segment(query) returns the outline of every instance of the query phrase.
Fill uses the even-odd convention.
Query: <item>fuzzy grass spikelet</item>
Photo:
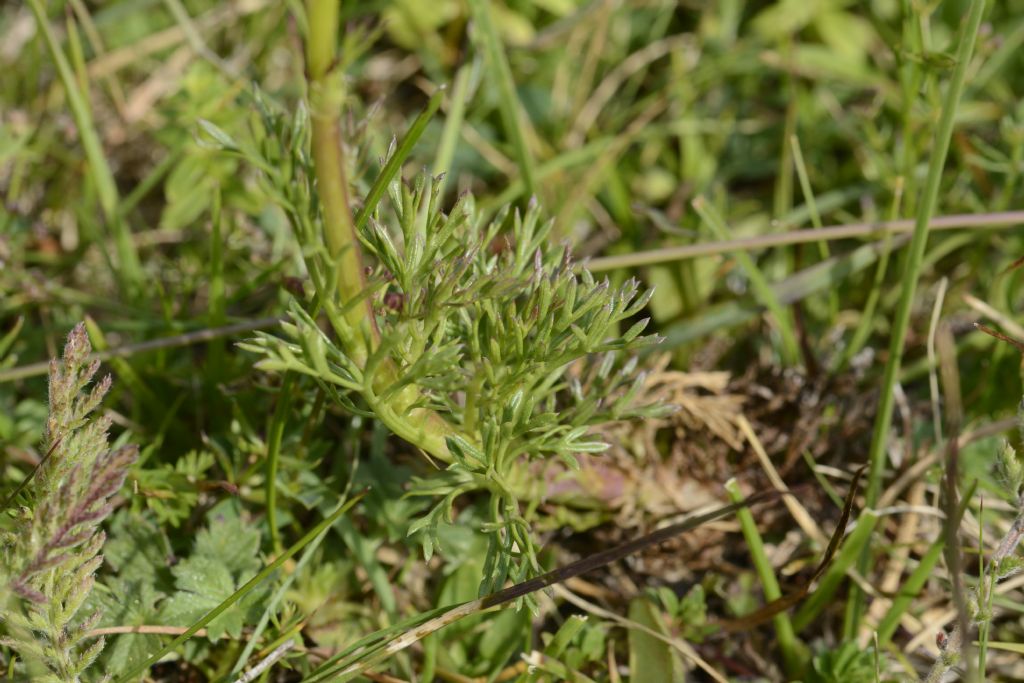
[[[109,417],[90,417],[112,385],[109,374],[86,392],[99,367],[99,361],[88,362],[91,348],[83,325],[79,324],[70,332],[62,361],[51,361],[49,376],[49,413],[43,441],[45,455],[30,482],[20,506],[18,527],[5,544],[2,571],[10,595],[20,599],[20,608],[9,599],[3,614],[9,636],[7,643],[38,669],[32,680],[76,682],[105,645],[102,637],[87,643],[83,640],[99,618],[98,613],[76,618],[94,583],[94,574],[103,561],[101,552],[106,536],[99,527],[114,509],[112,499],[122,485],[128,470],[138,456],[134,444],[110,450],[108,442]]]

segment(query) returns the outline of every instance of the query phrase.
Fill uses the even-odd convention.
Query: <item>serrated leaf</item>
[[[236,579],[241,575],[253,574],[261,568],[262,564],[258,556],[260,541],[260,533],[256,526],[245,524],[239,517],[217,518],[207,527],[197,534],[194,554],[216,560]]]
[[[138,626],[160,623],[158,603],[165,595],[147,582],[112,579],[109,586],[96,586],[86,604],[86,610],[99,609],[103,615],[97,626]],[[155,635],[130,633],[109,637],[100,659],[102,668],[109,674],[118,676],[144,661],[150,653],[160,646],[160,637]]]
[[[157,586],[160,575],[166,573],[169,563],[169,544],[163,531],[144,516],[130,511],[121,511],[113,518],[103,551],[106,565],[117,573],[119,580]]]
[[[161,611],[161,617],[164,623],[181,626],[189,626],[222,603],[236,591],[236,585],[227,567],[213,558],[200,555],[183,560],[173,570],[179,592],[166,601]],[[244,621],[244,611],[237,605],[214,620],[207,627],[208,637],[214,642],[226,633],[234,638],[240,637]]]
[[[160,613],[163,623],[184,626],[189,626],[226,600],[263,566],[258,556],[260,540],[259,530],[234,516],[225,516],[216,518],[197,534],[193,554],[172,568],[177,591],[163,605]],[[251,592],[240,602],[212,621],[207,627],[208,637],[214,642],[225,634],[237,639],[246,620],[246,608],[255,604],[265,591],[264,587]]]

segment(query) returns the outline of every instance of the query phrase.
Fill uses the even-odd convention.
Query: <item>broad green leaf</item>
[[[161,612],[162,619],[168,624],[188,626],[216,607],[233,594],[237,587],[227,567],[216,559],[200,555],[185,559],[175,566],[173,571],[179,591],[165,603]],[[244,619],[244,611],[237,605],[214,620],[207,627],[208,637],[214,641],[227,634],[234,638],[240,637]]]
[[[97,584],[85,606],[87,612],[98,608],[103,613],[98,627],[121,626],[136,626],[160,624],[160,619],[158,603],[164,596],[146,581],[132,581],[113,579],[108,586]],[[109,674],[119,675],[144,661],[150,652],[160,646],[160,636],[147,634],[129,633],[107,637],[107,643],[99,661],[101,668]]]
[[[179,563],[172,570],[178,591],[164,604],[161,615],[169,623],[188,626],[222,603],[259,570],[262,564],[258,556],[261,535],[256,527],[244,523],[239,517],[219,517],[197,534],[193,555]],[[237,639],[246,620],[246,608],[257,603],[265,589],[260,588],[247,596],[239,603],[212,621],[207,627],[208,637],[215,641],[225,634]]]
[[[240,518],[217,519],[197,534],[195,545],[195,554],[213,559],[224,566],[237,581],[242,574],[252,575],[263,565],[258,556],[260,541],[260,532],[256,526],[244,523]]]
[[[631,680],[637,683],[648,681],[659,681],[667,683],[683,683],[686,679],[682,662],[678,654],[669,644],[645,631],[634,628],[629,630],[629,656]],[[646,598],[636,598],[629,605],[629,616],[631,620],[667,637],[668,632],[661,615]]]
[[[118,579],[144,585],[158,586],[160,581],[170,578],[168,570],[170,561],[168,540],[162,530],[151,522],[148,516],[127,511],[120,511],[113,519],[103,551],[106,565],[117,574]]]

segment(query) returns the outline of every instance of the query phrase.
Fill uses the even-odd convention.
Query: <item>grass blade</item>
[[[425,130],[427,125],[438,109],[444,94],[444,89],[440,88],[431,98],[426,108],[420,113],[412,124],[395,151],[388,160],[368,192],[363,206],[357,212],[355,218],[357,229],[364,227],[369,217],[376,207],[379,201],[413,149]]]
[[[929,579],[933,576],[934,569],[943,553],[945,542],[944,538],[938,538],[929,548],[921,558],[918,565],[903,583],[897,595],[876,629],[880,645],[885,646],[890,642],[902,616]]]
[[[899,375],[910,316],[928,236],[930,219],[935,210],[944,167],[950,144],[957,110],[985,7],[985,0],[973,0],[959,39],[955,66],[944,102],[931,154],[926,183],[916,216],[914,231],[905,257],[900,299],[891,328],[891,337],[869,454],[869,468],[866,495],[866,507],[874,507],[881,490],[882,478],[887,460],[887,448],[895,401],[895,384]],[[850,612],[846,624],[859,624],[863,608],[864,597],[862,592],[855,586],[848,605]],[[866,574],[871,566],[871,554],[866,550],[857,566],[862,574]],[[855,637],[855,633],[845,633],[846,638]]]
[[[875,313],[881,294],[889,262],[892,254],[891,233],[886,233],[885,247],[876,269],[870,292],[860,319],[849,343],[840,357],[836,366],[837,370],[845,370],[854,356],[862,349],[870,334]],[[899,213],[902,197],[904,183],[902,178],[898,177],[890,210],[890,219],[895,220]],[[931,227],[933,231],[936,227],[934,220]]]
[[[230,335],[275,327],[283,321],[281,317],[269,317],[243,321],[216,328],[203,328],[173,336],[158,338],[101,351],[95,351],[89,356],[89,360],[99,360],[104,361],[131,356],[138,353],[202,343]],[[0,384],[46,374],[49,366],[49,362],[41,361],[0,371]]]
[[[282,550],[277,513],[277,482],[279,459],[283,434],[292,402],[292,389],[294,382],[294,374],[290,372],[284,372],[282,381],[278,396],[276,407],[267,431],[266,494],[266,515],[274,553],[279,554]]]
[[[511,70],[497,31],[494,22],[489,0],[470,0],[470,6],[473,18],[477,22],[479,31],[478,39],[482,44],[488,66],[495,80],[499,93],[499,110],[506,133],[511,138],[517,162],[528,196],[535,195],[537,189],[532,156],[527,146],[525,133],[520,114],[520,107]]]
[[[798,137],[793,135],[789,137],[794,163],[805,202],[810,214],[812,224],[816,230],[820,231],[823,225],[814,194]],[[819,253],[822,260],[827,259],[830,255],[827,241],[823,240],[818,242]]]
[[[737,517],[755,569],[762,587],[765,599],[770,602],[782,599],[781,589],[765,550],[762,538],[750,510],[745,507],[737,511]],[[799,647],[793,625],[788,614],[783,611],[773,617],[778,643],[786,671],[792,676],[796,676],[801,666]],[[724,484],[732,502],[739,502],[744,499],[734,478]]]
[[[108,227],[113,233],[118,255],[119,267],[118,271],[124,288],[132,295],[141,291],[143,280],[142,271],[132,238],[118,209],[119,197],[113,174],[104,154],[99,136],[95,128],[90,108],[85,95],[81,90],[72,68],[60,47],[49,23],[40,0],[30,0],[29,4],[63,86],[69,107],[75,122],[99,198],[102,211]]]
[[[805,161],[803,155],[798,136],[794,134],[789,137],[793,161],[804,198],[805,203],[809,211],[813,227],[818,231],[822,230],[823,225]],[[829,316],[828,321],[829,325],[833,325],[838,314],[839,303],[837,290],[830,290],[828,294],[829,306]],[[820,260],[827,260],[831,255],[827,240],[822,239],[818,244]]]
[[[262,634],[276,612],[278,606],[289,589],[308,563],[312,560],[316,550],[327,536],[327,529],[323,530],[305,549],[302,555],[296,563],[294,570],[284,577],[272,596],[267,602],[260,620],[248,636],[248,641],[236,660],[231,672],[232,676],[242,671],[256,647]]]
[[[446,118],[434,161],[433,174],[448,176],[454,156],[463,125],[470,82],[476,68],[475,63],[467,63],[460,67],[455,77],[453,86],[449,98],[449,105]]]
[[[647,251],[636,251],[626,254],[597,257],[587,261],[587,269],[595,273],[618,269],[661,264],[708,255],[714,255],[742,250],[747,251],[816,242],[822,240],[836,240],[873,238],[884,235],[893,235],[912,232],[914,224],[911,220],[889,220],[872,223],[862,223],[824,226],[819,230],[800,229],[730,240],[700,242],[693,244],[663,247]],[[997,229],[1017,227],[1024,222],[1024,211],[1009,211],[978,214],[964,214],[935,217],[930,224],[930,231],[964,229]],[[574,159],[578,163],[588,162],[590,158]]]
[[[878,515],[870,510],[861,515],[854,530],[833,562],[828,568],[821,579],[817,588],[795,614],[793,620],[793,627],[798,633],[804,630],[832,600],[842,581],[870,539],[878,520]]]
[[[686,676],[680,658],[673,648],[662,639],[654,637],[638,629],[629,629],[628,634],[630,671],[633,679],[640,681],[662,681],[666,683],[684,683]],[[663,636],[669,635],[660,612],[644,597],[632,599],[629,606],[628,618]]]
[[[929,166],[925,189],[916,217],[914,229],[904,264],[900,298],[892,329],[888,360],[885,370],[879,407],[871,446],[866,498],[867,505],[872,506],[877,500],[881,486],[881,477],[885,462],[885,446],[891,425],[895,382],[900,368],[912,305],[929,232],[929,224],[936,205],[944,167],[953,131],[955,115],[963,88],[967,68],[972,55],[985,5],[984,0],[974,0],[959,42],[955,67],[945,99]]]
[[[862,246],[853,251],[806,268],[780,282],[769,285],[782,305],[789,304],[838,284],[851,275],[857,273],[876,261],[882,248],[882,242]],[[673,348],[690,342],[713,332],[747,323],[757,318],[762,312],[761,307],[750,301],[731,301],[704,309],[700,314],[668,327],[663,333],[666,339],[658,348]]]

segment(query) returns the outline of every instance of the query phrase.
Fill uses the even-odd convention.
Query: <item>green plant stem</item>
[[[119,197],[113,174],[103,152],[101,140],[95,128],[90,109],[85,95],[80,89],[74,73],[51,28],[40,0],[30,0],[29,4],[58,73],[87,159],[107,227],[112,231],[118,257],[118,276],[124,289],[132,296],[142,291],[143,274],[133,240],[119,209]]]
[[[354,305],[344,305],[362,296],[366,288],[363,259],[349,198],[342,139],[337,120],[344,102],[344,91],[340,76],[333,70],[337,57],[337,34],[340,22],[340,0],[306,0],[309,29],[306,53],[313,157],[319,198],[322,210],[324,239],[337,272],[336,296],[340,298],[342,315],[354,333],[344,339],[347,354],[361,367],[365,367],[380,343],[380,333],[375,321],[371,298],[367,297]],[[424,409],[409,409],[419,397],[416,388],[409,386],[391,401],[377,401],[374,408],[379,417],[396,433],[443,461],[450,462],[445,439],[456,432],[437,412]],[[388,357],[377,366],[371,382],[378,393],[396,381],[396,369]],[[410,140],[419,136],[439,104],[439,93],[411,129]],[[397,163],[384,168],[382,175],[397,172]],[[365,221],[365,212],[359,217]]]
[[[306,55],[312,136],[312,149],[317,185],[317,193],[322,209],[324,238],[337,272],[337,293],[344,303],[361,294],[365,288],[362,257],[348,195],[349,191],[343,147],[338,119],[344,102],[345,92],[340,76],[332,70],[337,56],[337,33],[340,21],[340,0],[307,0],[307,11],[309,27]],[[373,319],[371,304],[368,299],[363,305],[348,306],[343,314],[355,330],[367,330],[374,340],[378,335]],[[361,365],[365,361],[370,349],[350,348],[349,352]],[[354,345],[360,345],[359,335],[354,335]]]
[[[984,565],[984,551],[983,524],[979,524],[979,549],[978,556],[980,568],[977,592],[978,608],[988,615],[992,615],[994,594],[996,585],[996,577],[994,572],[986,573]],[[987,669],[987,662],[988,648],[990,640],[991,618],[981,620],[978,627],[978,654],[977,673],[981,680],[985,680],[985,673]],[[979,521],[984,521],[979,513]]]
[[[773,569],[765,551],[763,542],[752,514],[749,508],[741,507],[736,514],[766,601],[770,602],[782,597],[781,590]],[[787,612],[782,612],[773,618],[779,647],[786,671],[791,676],[797,676],[801,666],[798,643],[792,622]],[[731,479],[724,485],[733,504],[742,503],[744,498],[735,479]]]
[[[766,278],[750,255],[742,251],[734,251],[733,255],[743,269],[749,280],[756,298],[773,316],[778,327],[782,342],[781,354],[785,363],[792,366],[799,362],[799,346],[790,317],[779,301]],[[710,204],[702,197],[697,197],[692,203],[693,207],[719,240],[727,240],[729,236],[728,231],[722,219]]]
[[[928,236],[929,224],[935,209],[955,121],[955,115],[963,89],[966,73],[972,56],[985,6],[984,0],[973,0],[959,40],[955,68],[950,80],[937,129],[923,195],[918,206],[914,231],[905,258],[900,299],[892,325],[888,358],[885,368],[869,454],[869,469],[865,500],[866,507],[873,507],[878,499],[887,458],[887,449],[895,396],[894,387],[899,374],[912,306]],[[858,625],[863,612],[864,594],[856,585],[848,603],[850,610],[847,625]],[[866,547],[858,566],[862,575],[868,575],[872,561],[870,550]],[[848,639],[856,634],[846,633]]]
[[[292,387],[294,383],[294,377],[292,373],[286,372],[282,381],[275,410],[267,435],[266,494],[267,521],[275,555],[282,551],[282,547],[277,519],[277,474],[280,451],[284,429],[291,404]]]

